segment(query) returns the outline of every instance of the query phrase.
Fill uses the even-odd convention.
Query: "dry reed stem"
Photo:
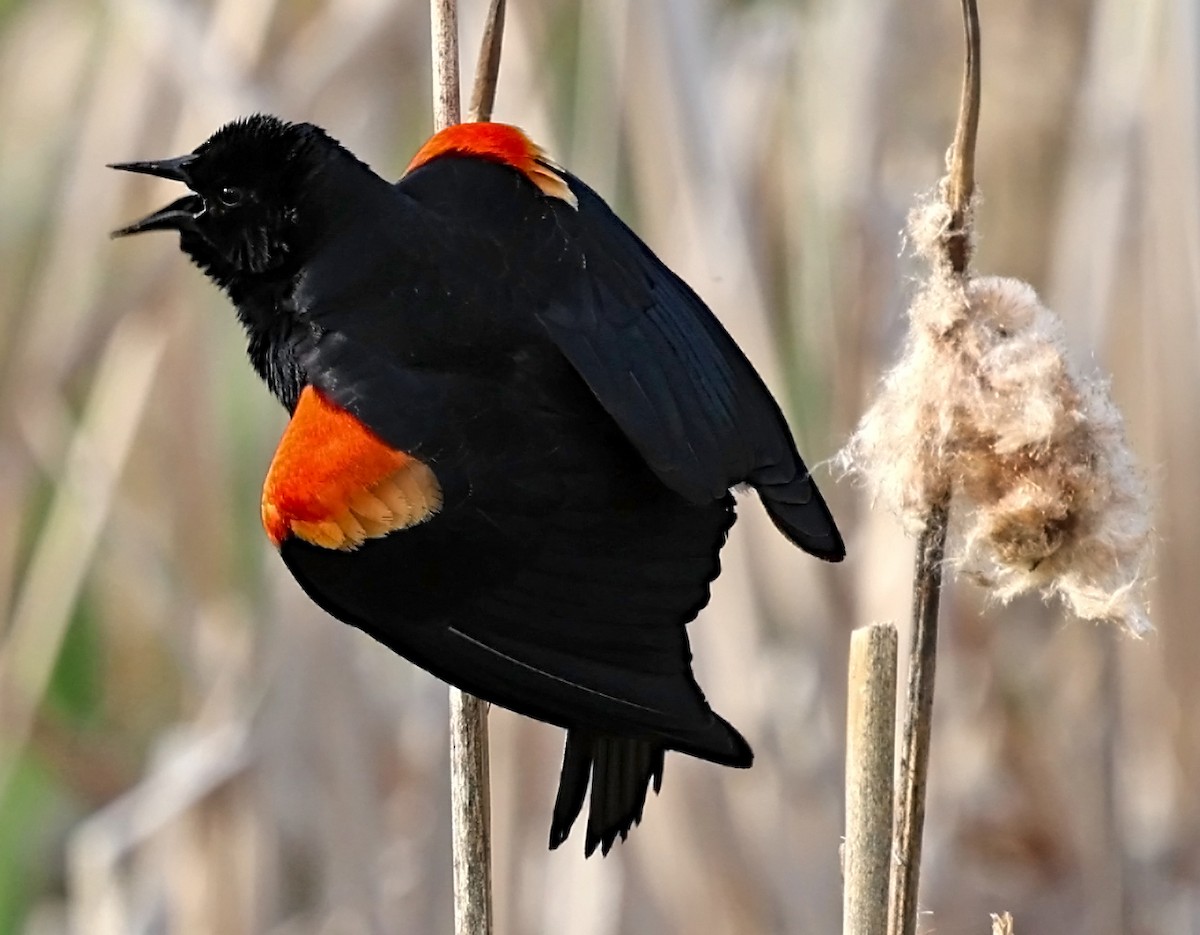
[[[430,0],[433,82],[433,110],[435,131],[460,122],[461,112],[457,0]]]
[[[895,624],[883,623],[856,629],[851,636],[847,704],[846,759],[846,826],[843,856],[844,895],[843,902],[843,935],[882,935],[886,930],[893,813],[897,637]]]
[[[918,539],[913,599],[914,628],[910,652],[902,746],[893,830],[891,870],[889,890],[888,931],[892,935],[915,935],[917,922],[920,868],[931,735],[937,649],[937,629],[941,587],[941,575],[949,516],[949,492],[928,511],[926,528]]]
[[[948,481],[926,478],[933,488],[917,548],[913,604],[913,631],[910,652],[900,772],[893,832],[892,876],[889,891],[888,930],[891,935],[915,935],[917,928],[920,869],[936,669],[938,617],[944,555],[949,522],[951,490]],[[951,217],[943,242],[947,260],[954,274],[965,279],[971,255],[970,206],[974,188],[975,145],[980,107],[980,48],[978,14],[975,0],[961,0],[966,44],[964,76],[947,188]]]
[[[450,688],[450,747],[453,876],[455,935],[489,935],[492,931],[490,795],[487,714],[487,703],[457,689]]]
[[[502,48],[506,0],[491,0],[479,53],[468,116],[468,120],[474,122],[486,122],[491,120],[494,106]]]
[[[980,65],[980,40],[978,16],[975,0],[962,0],[963,17],[965,36],[965,64],[959,111],[951,154],[947,192],[947,200],[952,212],[947,238],[946,252],[954,272],[965,275],[970,259],[971,244],[967,225],[971,201],[974,193],[975,153],[979,117],[981,84]]]
[[[490,935],[492,927],[491,856],[487,715],[487,703],[451,686],[450,691],[450,741],[453,880],[455,935]],[[460,121],[460,103],[457,10],[457,0],[431,0],[431,24],[433,47],[433,95],[435,130],[441,130]],[[490,68],[498,73],[499,36],[494,43],[495,62],[481,63],[477,75]],[[481,56],[493,54],[493,45],[485,41]]]

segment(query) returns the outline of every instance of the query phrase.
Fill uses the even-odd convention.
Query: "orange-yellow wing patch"
[[[574,208],[578,208],[578,200],[561,174],[561,168],[546,155],[545,151],[531,140],[518,128],[501,123],[483,122],[455,124],[439,131],[424,144],[410,163],[406,171],[410,172],[441,156],[451,154],[472,156],[506,164],[521,171],[546,195],[562,200]]]
[[[277,547],[291,534],[324,548],[351,550],[368,540],[426,521],[440,509],[443,500],[439,483],[428,465],[388,446],[352,415],[329,402],[312,386],[305,388],[279,444],[264,483],[262,499],[262,521],[267,534]]]

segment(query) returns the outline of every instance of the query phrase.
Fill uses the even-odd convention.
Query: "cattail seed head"
[[[1066,349],[1061,322],[1023,281],[994,277],[972,279],[952,273],[942,248],[950,209],[940,200],[920,206],[909,220],[909,232],[918,252],[930,260],[931,272],[910,306],[910,329],[901,358],[884,379],[882,390],[839,458],[845,468],[862,476],[875,499],[897,513],[911,533],[919,530],[931,505],[948,490],[954,501],[950,563],[1004,600],[1032,589],[1061,597],[1079,617],[1120,621],[1134,634],[1149,630],[1142,589],[1150,548],[1151,528],[1144,484],[1125,441],[1123,424],[1103,378],[1075,368]]]

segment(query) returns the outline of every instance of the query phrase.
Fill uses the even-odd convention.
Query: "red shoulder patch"
[[[411,161],[406,172],[411,172],[439,157],[446,155],[470,156],[505,164],[521,171],[544,193],[577,207],[577,199],[560,173],[560,168],[548,158],[544,150],[532,141],[518,128],[501,123],[481,122],[456,124],[439,131],[424,144]]]
[[[306,386],[278,446],[264,484],[261,509],[264,529],[277,547],[291,534],[324,548],[353,550],[367,540],[426,521],[441,508],[441,487],[429,466],[405,453],[391,448],[349,413],[326,400],[315,388]]]

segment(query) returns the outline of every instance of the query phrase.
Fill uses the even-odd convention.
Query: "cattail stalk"
[[[894,828],[888,928],[889,935],[915,935],[917,928],[919,882],[936,670],[938,617],[951,494],[948,483],[938,489],[936,483],[931,484],[928,512],[918,542],[914,580],[913,619],[902,748]],[[971,240],[968,225],[971,198],[974,190],[974,155],[980,103],[980,48],[978,14],[975,0],[962,0],[966,47],[964,76],[946,194],[952,216],[943,241],[946,256],[954,275],[965,279],[970,262]]]
[[[947,490],[929,511],[925,528],[918,541],[913,601],[913,631],[910,652],[902,746],[893,831],[888,935],[915,935],[918,912],[919,873],[922,849],[937,651],[937,635],[943,560],[949,519],[949,494]]]

